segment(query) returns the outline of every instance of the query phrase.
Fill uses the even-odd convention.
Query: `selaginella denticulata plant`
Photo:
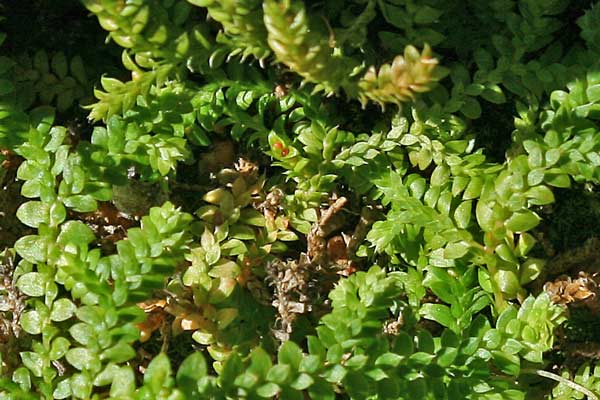
[[[545,0],[442,1],[438,0],[85,0],[68,2],[0,0],[0,395],[0,399],[279,399],[284,400],[383,399],[599,399],[600,393],[600,203],[600,7],[595,1]]]

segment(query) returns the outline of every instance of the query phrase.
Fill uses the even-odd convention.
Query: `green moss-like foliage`
[[[225,0],[87,0],[67,2],[0,0],[0,181],[4,190],[0,198],[0,399],[370,399],[478,399],[580,398],[600,395],[593,364],[598,354],[578,352],[576,336],[595,341],[595,244],[600,236],[600,199],[595,189],[600,182],[600,65],[598,61],[598,4],[565,0],[511,0],[452,2],[437,0]],[[581,278],[544,285],[549,278],[582,270]]]

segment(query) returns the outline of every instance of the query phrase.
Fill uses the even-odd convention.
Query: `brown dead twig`
[[[322,211],[319,221],[313,225],[307,236],[307,252],[301,254],[298,260],[284,261],[278,260],[267,264],[267,280],[274,289],[274,298],[270,304],[277,310],[278,316],[273,332],[276,338],[282,342],[288,340],[293,330],[293,324],[298,316],[313,312],[322,313],[328,311],[328,304],[327,295],[337,281],[343,276],[347,276],[355,272],[358,267],[353,259],[356,249],[364,239],[370,226],[376,220],[374,210],[367,206],[362,209],[360,219],[351,235],[343,233],[333,234],[343,229],[348,222],[340,213],[349,201],[344,197],[339,197],[326,209]]]

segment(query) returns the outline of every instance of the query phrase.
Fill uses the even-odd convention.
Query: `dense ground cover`
[[[58,398],[179,399],[568,399],[600,397],[599,336],[600,182],[600,7],[583,0],[494,0],[490,1],[394,0],[81,0],[0,0],[0,181],[0,361],[0,399]]]

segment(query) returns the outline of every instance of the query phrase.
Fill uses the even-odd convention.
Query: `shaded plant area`
[[[514,0],[450,2],[438,0],[80,0],[0,0],[0,396],[4,399],[399,399],[453,399],[494,400],[600,398],[600,324],[600,63],[600,5],[588,0]]]
[[[600,192],[592,186],[588,188],[581,187],[576,190],[569,190],[559,191],[556,196],[556,202],[551,213],[548,217],[548,239],[556,251],[560,252],[578,247],[587,240],[594,237],[600,238]]]

